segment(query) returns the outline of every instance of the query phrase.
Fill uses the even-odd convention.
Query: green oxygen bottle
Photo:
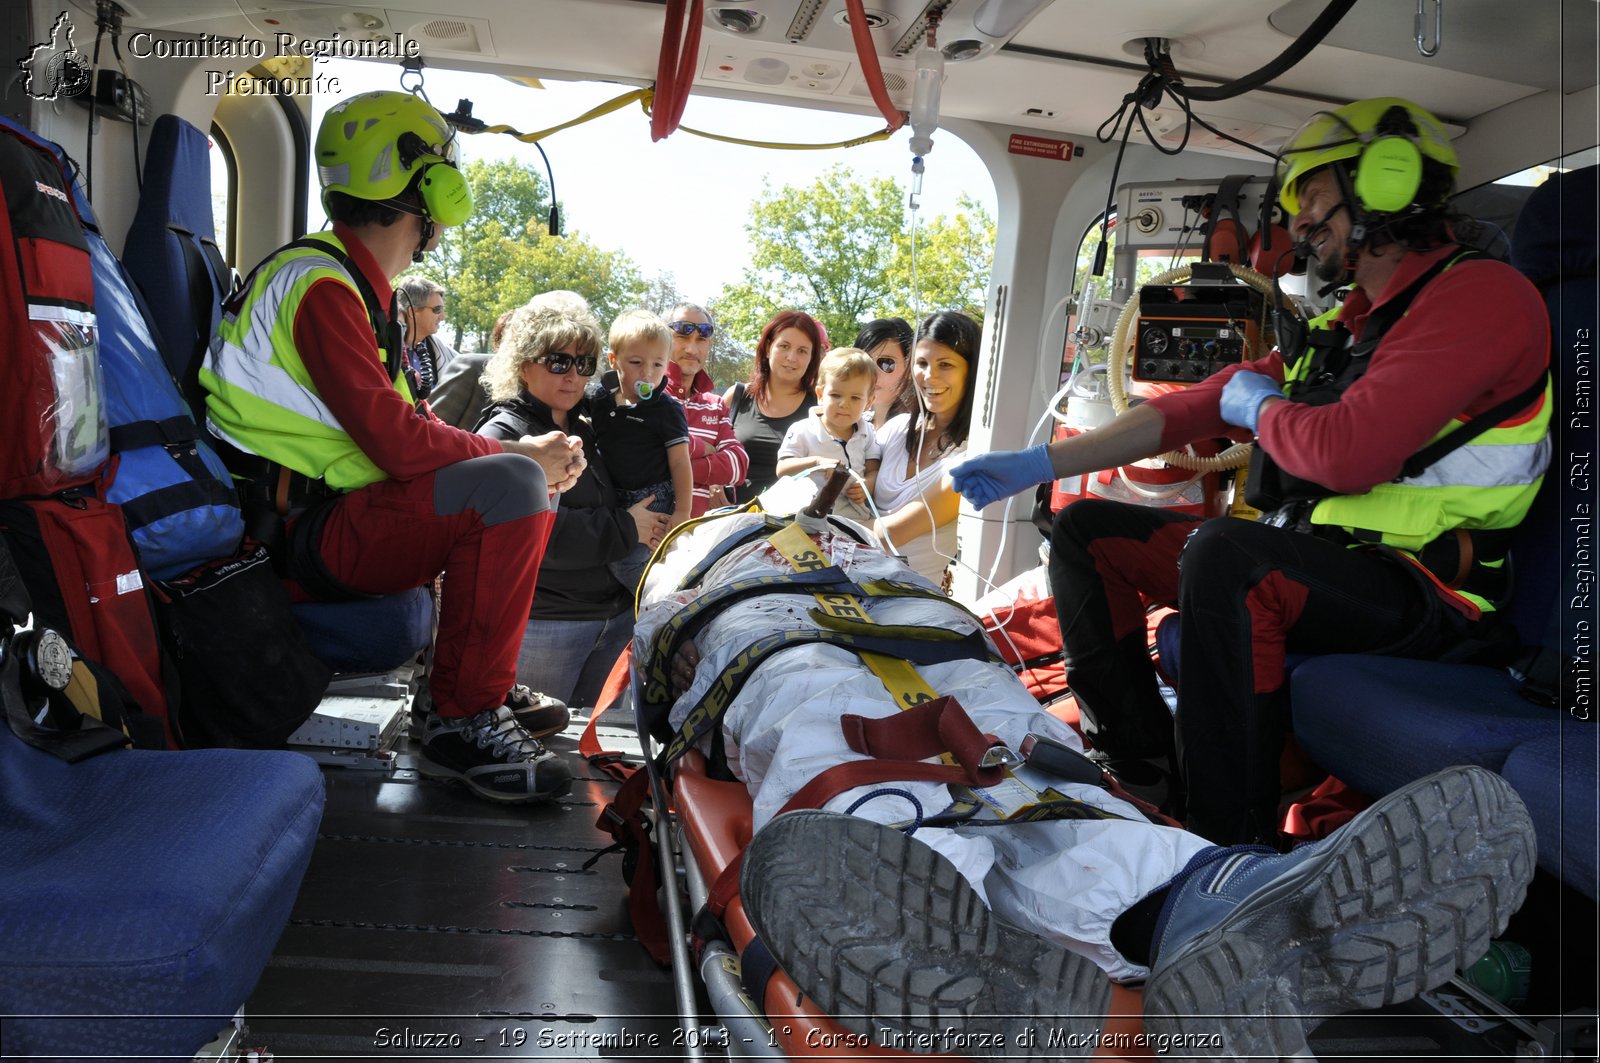
[[[1523,1004],[1528,1000],[1531,982],[1532,958],[1528,950],[1515,942],[1496,940],[1491,942],[1488,952],[1462,974],[1466,981],[1501,1003],[1509,1005]]]

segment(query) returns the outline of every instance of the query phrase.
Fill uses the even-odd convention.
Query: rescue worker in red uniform
[[[1071,686],[1078,697],[1084,728],[1106,766],[1131,783],[1169,791],[1168,809],[1178,808],[1185,784],[1189,828],[1219,844],[1275,840],[1287,706],[1286,653],[1372,653],[1443,659],[1488,636],[1483,620],[1505,596],[1505,541],[1530,506],[1549,460],[1548,321],[1537,291],[1511,267],[1467,251],[1456,243],[1447,204],[1459,163],[1437,118],[1409,101],[1380,97],[1318,114],[1286,143],[1277,171],[1297,248],[1309,257],[1325,294],[1348,285],[1341,305],[1294,338],[1280,330],[1279,350],[1258,361],[1232,366],[1191,388],[1152,399],[1091,432],[1045,446],[973,457],[953,472],[956,489],[978,508],[1047,480],[1114,467],[1218,435],[1257,439],[1250,488],[1264,514],[1260,521],[1196,518],[1092,498],[1067,506],[1053,520],[1049,566]],[[1146,645],[1145,601],[1178,605],[1180,634],[1176,720],[1160,697]],[[1469,442],[1448,437],[1464,425],[1476,433]]]
[[[579,444],[560,433],[501,443],[446,425],[413,401],[401,365],[404,343],[390,280],[436,247],[444,227],[464,222],[472,210],[471,192],[457,167],[452,132],[433,106],[405,92],[372,92],[343,101],[327,111],[314,145],[324,206],[333,228],[282,248],[258,267],[229,306],[202,369],[209,423],[256,508],[287,520],[282,559],[299,590],[316,598],[375,596],[425,586],[445,572],[430,690],[433,712],[426,721],[417,766],[425,776],[460,781],[486,800],[521,802],[553,798],[571,789],[570,769],[529,734],[514,710],[536,710],[514,683],[517,651],[552,519],[551,495],[574,481],[585,465]]]

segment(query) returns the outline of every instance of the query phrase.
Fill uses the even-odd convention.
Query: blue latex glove
[[[978,509],[1055,477],[1045,444],[1040,444],[1022,451],[989,453],[970,458],[951,470],[954,489]]]
[[[1229,424],[1256,432],[1260,408],[1265,401],[1271,398],[1283,398],[1281,387],[1274,379],[1264,374],[1248,370],[1243,370],[1233,374],[1224,387],[1220,401],[1220,414],[1223,420]]]

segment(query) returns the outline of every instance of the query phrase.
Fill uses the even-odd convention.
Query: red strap
[[[655,961],[664,966],[670,962],[670,944],[664,917],[659,905],[657,871],[651,836],[644,828],[642,805],[651,797],[648,772],[636,771],[620,787],[616,796],[602,811],[596,825],[621,843],[631,838],[638,846],[633,877],[629,884],[628,908],[631,922],[637,937]]]
[[[816,775],[784,804],[777,815],[804,808],[819,808],[838,794],[863,785],[885,782],[928,781],[958,785],[993,786],[1004,778],[1004,768],[979,768],[982,755],[997,741],[979,731],[957,699],[947,695],[884,718],[867,718],[850,713],[840,717],[841,728],[851,749],[874,759],[839,763]],[[742,852],[725,867],[710,887],[706,908],[719,920],[737,894]],[[948,752],[955,754],[959,764],[927,763],[928,759]]]
[[[638,771],[638,767],[621,762],[622,752],[601,749],[596,729],[600,717],[619,700],[629,687],[632,657],[630,644],[618,658],[604,683],[596,704],[579,741],[579,753],[595,767],[621,782],[625,782]]]
[[[956,697],[945,695],[887,717],[870,718],[848,713],[841,717],[840,724],[848,745],[855,752],[882,760],[919,761],[951,754],[967,773],[960,781],[979,786],[996,785],[1004,778],[1004,768],[982,768],[982,759],[989,749],[998,744],[998,738],[980,732]]]

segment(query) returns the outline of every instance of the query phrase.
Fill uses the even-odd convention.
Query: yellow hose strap
[[[852,139],[828,143],[795,143],[758,141],[711,133],[680,125],[681,131],[707,139],[736,145],[777,150],[824,150],[850,148],[888,139],[895,131],[887,127],[874,133]]]
[[[509,135],[522,142],[532,143],[558,132],[578,125],[621,109],[637,101],[648,111],[649,103],[653,98],[653,90],[646,88],[631,91],[599,105],[572,120],[533,133],[522,133],[510,126],[502,124],[489,126],[477,132]]]
[[[650,87],[631,91],[600,104],[572,120],[535,132],[523,133],[508,125],[502,124],[493,125],[472,132],[507,135],[522,142],[535,143],[553,134],[614,112],[636,102],[646,114],[650,114],[655,92]],[[824,150],[854,147],[888,139],[895,131],[888,127],[867,135],[840,141],[818,144],[806,143],[770,142],[727,136],[680,125],[679,130],[706,139],[742,146],[783,150]]]

